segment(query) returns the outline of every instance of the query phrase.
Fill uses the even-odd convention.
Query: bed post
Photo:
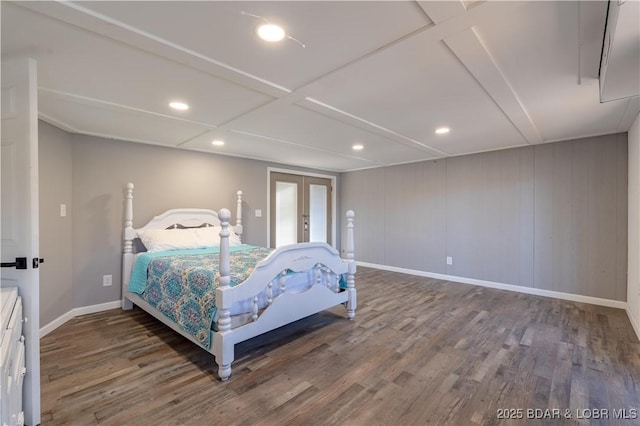
[[[133,240],[135,237],[135,231],[133,228],[133,191],[134,187],[133,183],[129,183],[126,185],[125,208],[125,214],[123,238],[124,240],[123,261],[122,270],[122,301],[121,305],[123,310],[127,310],[132,309],[133,305],[132,302],[125,297],[131,275],[131,272],[133,264]]]
[[[349,263],[348,267],[347,280],[348,304],[347,302],[348,318],[353,319],[355,315],[355,311],[357,307],[357,297],[355,285],[355,279],[356,267],[354,251],[354,229],[353,221],[355,214],[351,209],[346,212],[347,222],[347,251],[346,256]]]
[[[234,232],[239,236],[237,237],[241,237],[243,232],[242,219],[242,196],[243,192],[241,190],[237,190],[237,205],[236,224],[234,228]]]
[[[219,366],[218,373],[221,380],[226,382],[231,374],[231,364],[234,358],[234,344],[232,340],[231,322],[230,315],[232,302],[227,296],[225,299],[225,290],[230,289],[230,266],[229,237],[230,233],[228,228],[231,215],[229,209],[221,209],[218,214],[221,223],[220,240],[220,247],[219,284],[216,290],[216,305],[218,312],[217,331],[214,335],[213,353]]]

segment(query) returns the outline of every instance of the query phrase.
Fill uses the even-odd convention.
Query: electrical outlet
[[[262,210],[260,209],[256,209],[255,212],[255,217],[262,217]]]
[[[60,204],[60,215],[61,217],[65,217],[67,214],[66,204]]]
[[[103,275],[103,286],[111,286],[112,284],[112,275]]]
[[[452,257],[447,255],[446,260],[447,265],[452,265],[453,263]]]

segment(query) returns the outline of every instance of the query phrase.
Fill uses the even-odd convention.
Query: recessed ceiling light
[[[361,144],[356,144],[352,146],[352,149],[357,151],[362,150],[363,150],[364,146]]]
[[[170,107],[177,110],[187,110],[189,109],[189,105],[183,102],[177,101],[173,101],[169,103],[169,105]]]
[[[263,40],[269,42],[277,42],[283,40],[286,34],[282,27],[274,24],[263,24],[258,27],[256,31],[257,35]]]
[[[263,40],[269,42],[278,42],[286,38],[298,44],[305,49],[306,45],[291,35],[286,33],[284,29],[278,25],[272,24],[265,17],[244,11],[241,11],[240,14],[254,18],[261,21],[263,23],[256,28],[256,34]]]
[[[446,127],[440,127],[435,130],[435,133],[440,135],[449,133],[450,132],[450,128]]]
[[[213,140],[212,143],[212,145],[217,146],[222,146],[226,143],[224,141],[220,140]]]

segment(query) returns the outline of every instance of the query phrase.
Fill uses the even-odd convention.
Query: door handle
[[[5,263],[5,262],[0,263],[0,266],[4,268],[5,267],[14,267],[17,269],[27,269],[27,258],[25,257],[15,258],[15,262],[9,262]]]

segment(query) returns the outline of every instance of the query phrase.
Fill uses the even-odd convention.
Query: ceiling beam
[[[169,120],[182,122],[199,126],[209,129],[216,129],[217,126],[207,123],[166,114],[158,113],[156,112],[107,101],[100,99],[79,95],[43,87],[39,87],[38,90],[40,94],[47,94],[53,98],[62,99],[71,102],[107,108],[114,110],[122,110],[135,113]]]
[[[463,2],[459,0],[451,1],[427,1],[419,0],[417,3],[434,23],[438,24],[454,17],[462,15],[466,12],[466,8]]]
[[[529,144],[535,144],[543,142],[542,136],[513,88],[510,84],[494,59],[473,28],[470,28],[454,35],[449,36],[443,40],[446,44],[515,127]]]
[[[85,7],[77,3],[69,2],[49,1],[51,2],[21,2],[17,5],[59,20],[66,23],[120,42],[124,44],[162,57],[249,89],[277,98],[287,95],[291,90],[241,70],[175,43]]]
[[[308,110],[318,113],[341,122],[374,134],[376,134],[402,145],[428,153],[435,158],[439,158],[448,156],[448,154],[409,137],[366,120],[362,118],[330,106],[310,97],[299,101],[297,105]]]

